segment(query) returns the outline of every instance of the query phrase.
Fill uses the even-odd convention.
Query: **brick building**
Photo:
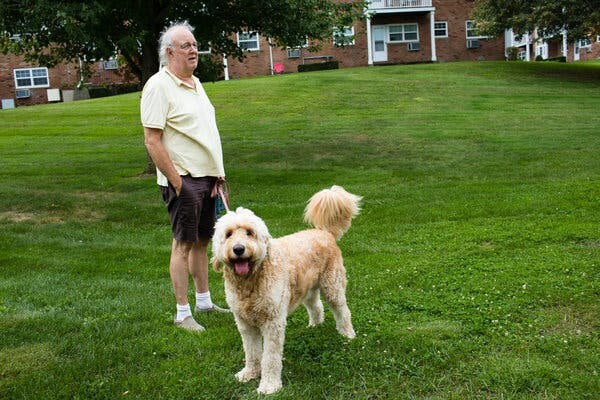
[[[501,38],[490,38],[479,35],[470,16],[475,5],[473,0],[371,0],[364,19],[336,34],[316,52],[308,51],[310,43],[304,43],[294,48],[283,49],[270,45],[269,39],[255,32],[239,32],[235,38],[240,46],[246,50],[243,62],[230,57],[225,60],[224,79],[231,79],[279,73],[290,73],[298,71],[299,65],[334,60],[338,62],[340,68],[390,64],[461,61],[466,60],[505,60],[507,48],[516,47],[520,58],[533,61],[538,54],[544,59],[565,55],[568,62],[600,58],[600,42],[585,40],[567,44],[566,38],[539,39],[535,34],[525,35],[518,40],[510,30]],[[69,90],[74,88],[80,78],[74,65],[62,65],[55,68],[35,67],[23,62],[20,57],[0,55],[0,97],[3,103],[12,101],[16,106],[68,100]],[[134,78],[114,62],[96,62],[91,78],[85,82],[94,85],[136,82]]]
[[[246,59],[242,62],[229,58],[227,62],[226,76],[233,78],[269,74],[277,67],[285,72],[296,72],[300,64],[334,59],[339,62],[340,68],[384,64],[457,61],[462,60],[505,60],[504,38],[490,38],[479,36],[469,16],[474,6],[474,2],[467,0],[372,0],[365,12],[365,20],[356,23],[330,40],[317,53],[308,52],[307,46],[284,50],[270,46],[267,39],[253,32],[238,34],[238,42],[247,49]]]
[[[0,98],[2,102],[2,108],[11,108],[15,106],[19,106],[48,103],[49,102],[78,100],[78,96],[87,96],[87,92],[77,91],[76,86],[82,80],[76,64],[61,64],[53,68],[48,68],[44,66],[35,66],[24,61],[22,57],[8,54],[9,55],[0,55]],[[95,62],[91,68],[91,76],[85,79],[86,85],[98,86],[120,84],[138,81],[124,68],[119,66],[115,60]]]
[[[515,34],[512,30],[508,30],[505,35],[505,48],[513,47],[517,49],[517,58],[526,61],[532,61],[539,57],[543,59],[554,59],[560,57],[564,57],[567,62],[579,61],[596,59],[600,58],[600,35],[596,37],[594,42],[588,38],[569,43],[565,32],[560,36],[549,38],[545,38],[541,36],[536,32],[529,33],[519,36]]]

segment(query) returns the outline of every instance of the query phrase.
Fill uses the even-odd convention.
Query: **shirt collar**
[[[186,88],[190,89],[197,90],[198,86],[200,83],[198,79],[193,75],[192,74],[192,78],[195,82],[196,87],[195,89],[191,87],[186,83],[179,78],[165,66],[166,67],[163,67],[164,71],[176,82],[177,86],[183,86]]]

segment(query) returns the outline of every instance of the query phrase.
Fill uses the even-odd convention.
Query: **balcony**
[[[433,10],[432,4],[432,0],[371,0],[368,7],[368,11],[387,12],[397,12],[428,11]]]

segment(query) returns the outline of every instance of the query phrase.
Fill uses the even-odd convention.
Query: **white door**
[[[386,32],[387,30],[385,26],[372,26],[372,38],[373,58],[373,62],[383,62],[388,60],[387,53]]]

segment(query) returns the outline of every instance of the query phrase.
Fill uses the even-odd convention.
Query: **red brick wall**
[[[455,61],[464,60],[468,61],[485,60],[504,60],[504,36],[496,38],[478,39],[479,43],[479,48],[475,49],[468,49],[466,46],[466,21],[471,19],[471,13],[474,7],[474,2],[466,0],[449,0],[445,1],[434,1],[433,4],[436,8],[435,15],[435,21],[447,21],[448,27],[448,38],[436,38],[436,49],[438,61]]]
[[[563,44],[562,39],[560,40],[553,40],[549,42],[548,43],[548,58],[551,58],[558,57],[562,56],[562,48]],[[535,58],[535,45],[532,46],[533,51],[532,60]]]
[[[364,26],[357,24],[355,27],[355,44],[342,47],[335,46],[332,39],[323,44],[321,49],[315,52],[311,52],[306,48],[301,48],[301,54],[299,58],[288,58],[286,49],[282,49],[275,46],[271,47],[273,64],[279,63],[283,63],[284,67],[284,73],[297,72],[298,66],[304,62],[309,63],[318,62],[326,59],[304,60],[308,57],[328,56],[338,61],[341,69],[343,68],[367,65],[367,40]],[[261,75],[267,75],[271,73],[271,63],[270,58],[269,45],[266,38],[260,37],[259,51],[246,51],[244,61],[240,63],[237,59],[228,58],[229,75],[231,79]]]
[[[14,99],[16,106],[39,104],[43,104],[48,102],[47,93],[47,89],[51,88],[66,89],[74,89],[80,79],[80,75],[76,68],[77,64],[62,64],[52,68],[48,68],[49,82],[49,87],[45,88],[33,88],[29,89],[31,93],[30,98],[20,99],[15,99],[15,91],[14,69],[25,68],[35,68],[39,66],[24,61],[22,57],[11,55],[4,55],[0,54],[0,99]],[[101,63],[95,63],[92,69],[92,74],[90,78],[85,82],[92,85],[115,84],[137,82],[137,80],[125,67],[118,70],[104,70]]]
[[[481,60],[504,60],[504,38],[479,39],[479,49],[467,49],[466,44],[466,21],[470,19],[470,15],[475,3],[471,0],[452,0],[440,1],[434,0],[435,14],[435,21],[448,21],[448,38],[436,38],[436,52],[438,61]],[[276,47],[272,48],[273,63],[283,62],[285,72],[296,72],[298,66],[305,57],[318,56],[331,56],[340,62],[340,68],[368,65],[366,22],[359,22],[354,25],[356,38],[354,45],[343,47],[335,47],[330,39],[318,52],[311,53],[306,49],[302,49],[302,56],[298,59],[288,59],[285,51]],[[388,63],[403,63],[426,62],[431,61],[430,16],[429,12],[413,13],[379,14],[372,17],[371,25],[383,25],[399,23],[417,23],[419,27],[419,37],[420,51],[409,51],[406,43],[388,43]],[[271,65],[269,55],[269,47],[266,39],[261,37],[260,50],[246,53],[246,57],[243,62],[228,58],[229,74],[230,78],[237,78],[270,74]]]
[[[580,60],[588,60],[599,59],[600,57],[600,42],[596,42],[592,43],[591,47],[585,48],[580,49],[579,53],[580,55]]]

